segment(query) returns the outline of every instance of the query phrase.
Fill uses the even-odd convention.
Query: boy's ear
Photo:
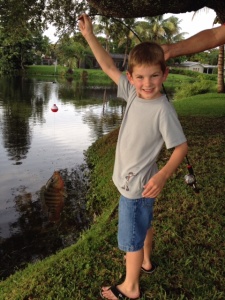
[[[127,70],[126,75],[130,83],[133,84],[133,81],[132,76]]]

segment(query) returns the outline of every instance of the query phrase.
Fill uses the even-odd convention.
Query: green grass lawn
[[[224,199],[225,187],[225,95],[213,94],[204,94],[173,102],[177,111],[189,143],[189,158],[194,168],[198,185],[202,189],[198,195],[191,188],[184,183],[184,177],[187,172],[185,161],[169,181],[155,203],[154,218],[155,237],[152,257],[159,267],[153,275],[141,274],[141,287],[145,294],[143,299],[194,300],[225,300],[225,273],[224,269],[225,261],[225,203]],[[99,292],[101,285],[117,283],[124,277],[123,253],[117,249],[117,217],[118,193],[111,180],[118,130],[115,130],[94,143],[86,152],[88,162],[91,167],[91,186],[89,192],[88,208],[95,217],[94,222],[89,230],[82,233],[77,243],[42,261],[29,265],[24,271],[19,271],[0,283],[0,300],[7,300],[57,300],[93,300],[100,299]],[[170,151],[163,149],[159,159],[159,166],[163,165],[170,155]]]
[[[60,65],[56,67],[53,65],[45,66],[47,65],[32,65],[30,66],[26,66],[25,71],[25,72],[28,76],[31,75],[40,75],[45,76],[64,75],[66,72],[68,68],[61,66]]]
[[[108,84],[112,83],[112,80],[99,69],[75,69],[73,73],[74,74],[68,73],[67,74],[68,69],[69,68],[58,65],[55,69],[55,66],[51,65],[50,66],[42,65],[31,65],[33,66],[28,66],[25,68],[25,72],[26,76],[43,76],[41,77],[47,76],[52,77],[57,76],[75,78],[73,79],[82,81],[84,72],[86,72],[87,76],[87,82],[90,84]]]
[[[176,109],[179,115],[186,116],[200,116],[217,117],[221,117],[225,116],[225,94],[212,93],[208,93],[206,94],[198,95],[187,98],[184,98],[180,100],[177,100],[173,102]]]

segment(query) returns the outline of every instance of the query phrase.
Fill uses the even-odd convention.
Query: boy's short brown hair
[[[131,51],[128,58],[128,71],[131,75],[134,67],[138,65],[160,65],[161,69],[164,73],[166,69],[166,62],[165,62],[163,49],[160,46],[160,45],[154,42],[142,42],[134,47]]]

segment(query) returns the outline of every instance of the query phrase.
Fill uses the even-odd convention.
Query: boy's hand
[[[84,37],[88,36],[89,34],[93,34],[93,29],[92,22],[89,16],[85,14],[83,14],[78,18],[79,22],[78,24],[81,32]]]
[[[176,146],[169,160],[165,166],[157,173],[150,179],[144,187],[144,192],[143,190],[142,196],[147,198],[148,197],[153,198],[157,197],[163,188],[167,180],[175,171],[179,165],[180,165],[184,158],[187,153],[188,149],[187,142],[185,142],[181,144],[177,146]]]
[[[144,187],[144,192],[143,190],[142,196],[146,198],[153,198],[157,197],[162,190],[165,184],[167,179],[163,173],[159,171],[159,172],[152,177]]]

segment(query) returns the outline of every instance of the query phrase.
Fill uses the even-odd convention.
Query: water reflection
[[[0,277],[4,277],[10,274],[15,268],[14,262],[19,267],[23,266],[26,262],[41,258],[73,242],[76,238],[77,232],[88,224],[90,217],[86,215],[85,204],[85,194],[87,189],[84,174],[84,163],[83,152],[98,138],[120,125],[124,108],[124,103],[116,99],[116,90],[114,86],[102,87],[95,87],[84,85],[79,82],[57,79],[57,83],[50,79],[0,78],[0,183],[1,187],[0,204],[0,245],[1,267]],[[68,194],[59,225],[50,225],[43,213],[40,198],[40,189],[52,175],[55,170],[61,170]],[[51,108],[53,103],[56,103],[59,109],[57,113],[52,113]],[[21,252],[25,254],[20,257]]]
[[[10,224],[11,230],[14,234],[9,238],[1,240],[1,248],[0,253],[1,257],[0,268],[0,278],[4,278],[11,274],[17,269],[24,268],[28,262],[33,262],[42,259],[47,256],[54,253],[58,250],[66,247],[74,243],[82,230],[88,227],[91,219],[86,210],[86,201],[85,197],[88,185],[87,181],[86,172],[88,172],[84,164],[78,168],[69,172],[67,169],[59,170],[66,185],[68,196],[65,201],[63,210],[59,222],[55,223],[50,222],[42,208],[41,201],[41,194],[38,190],[35,197],[27,191],[25,187],[21,188],[20,193],[15,199],[16,210],[18,213],[18,217],[16,221]]]
[[[3,110],[1,120],[1,125],[3,138],[3,142],[5,149],[6,149],[11,160],[13,160],[15,164],[20,164],[20,161],[25,158],[28,151],[30,147],[31,139],[31,135],[29,123],[29,119],[32,114],[32,109],[30,101],[31,93],[30,89],[27,87],[23,80],[16,80],[10,77],[8,85],[6,79],[0,80],[0,89],[2,93],[1,97]],[[18,101],[14,101],[15,98]]]

